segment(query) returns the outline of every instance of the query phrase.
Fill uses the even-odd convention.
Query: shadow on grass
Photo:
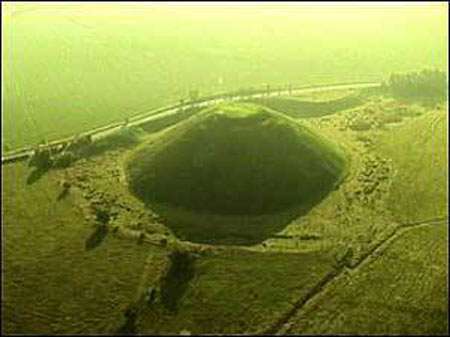
[[[312,102],[290,97],[276,97],[253,99],[248,100],[248,102],[254,102],[278,111],[295,118],[315,118],[333,114],[343,110],[354,108],[363,104],[364,102],[362,96],[354,95],[350,95],[345,97],[333,100],[320,102]]]
[[[138,316],[138,308],[133,304],[132,304],[125,310],[124,315],[125,321],[123,325],[119,327],[117,331],[115,332],[119,335],[135,335],[136,333],[136,320]]]
[[[268,214],[252,215],[227,215],[215,214],[191,210],[166,204],[158,204],[154,203],[146,205],[161,216],[163,223],[169,227],[179,239],[198,243],[220,245],[254,245],[273,237],[290,223],[294,220],[306,214],[323,200],[331,191],[338,187],[329,186],[329,188],[324,190],[306,203],[301,204],[282,211]]]
[[[160,298],[162,306],[166,311],[163,316],[170,317],[178,312],[178,305],[186,291],[190,281],[195,276],[195,256],[188,252],[176,249],[170,253],[169,257],[171,262],[170,267],[162,278],[160,285]],[[148,299],[140,300],[130,303],[124,311],[124,321],[115,332],[119,335],[132,335],[136,334],[137,330],[136,322],[139,316],[149,305]]]
[[[161,281],[161,297],[162,303],[167,310],[172,313],[177,313],[178,303],[187,289],[190,280],[194,277],[195,271],[195,258],[187,252],[179,251],[175,251],[170,254],[171,266],[168,272]]]
[[[97,141],[90,144],[78,152],[79,157],[84,158],[88,158],[98,156],[104,154],[105,152],[113,150],[130,148],[134,146],[140,142],[139,136],[140,132],[138,129],[134,129],[132,128],[128,129],[126,128]]]
[[[64,188],[61,192],[57,197],[57,201],[60,201],[66,198],[69,194],[69,189]]]
[[[101,155],[108,151],[122,149],[128,149],[135,146],[141,142],[141,137],[148,133],[155,133],[173,125],[191,116],[201,110],[201,108],[196,107],[192,107],[185,110],[181,113],[165,116],[158,119],[152,120],[139,126],[125,127],[116,132],[90,144],[79,152],[80,157],[87,158]]]
[[[145,123],[140,126],[143,130],[149,133],[155,133],[162,130],[166,128],[174,125],[192,116],[203,108],[195,107],[190,107],[181,112],[177,114],[171,115],[154,120],[148,121],[150,122]]]
[[[38,181],[47,171],[48,173],[48,169],[40,168],[35,168],[28,176],[26,182],[27,185],[31,185]]]
[[[89,251],[97,247],[103,242],[106,237],[108,233],[108,229],[107,225],[103,224],[99,225],[96,229],[89,237],[86,241],[85,244],[85,251]]]

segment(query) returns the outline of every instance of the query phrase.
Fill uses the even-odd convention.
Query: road
[[[238,101],[248,99],[274,96],[295,95],[306,93],[318,92],[332,90],[362,89],[367,88],[379,87],[382,83],[374,82],[360,82],[356,83],[337,84],[318,86],[312,86],[280,91],[279,89],[274,89],[266,93],[258,93],[247,95],[241,95],[237,94],[233,96],[226,96],[226,93],[221,97],[203,100],[203,101],[194,105],[198,107],[206,107],[226,101]],[[190,101],[182,105],[176,104],[149,111],[139,115],[135,116],[129,118],[128,126],[138,126],[145,123],[179,113],[183,110],[193,105]],[[120,130],[123,126],[125,122],[116,122],[105,126],[93,129],[78,135],[79,137],[91,135],[93,141],[103,138]],[[33,147],[28,147],[10,152],[2,156],[2,165],[8,163],[23,160],[33,155],[34,151]],[[74,138],[74,136],[62,139],[56,140],[48,143],[47,147],[54,147],[61,145]]]

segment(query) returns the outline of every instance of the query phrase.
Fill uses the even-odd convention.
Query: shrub
[[[28,164],[29,167],[33,166],[37,168],[37,169],[46,170],[50,168],[52,166],[53,162],[51,157],[50,150],[46,149],[37,149],[34,154],[31,158]]]
[[[367,121],[363,120],[356,120],[351,123],[349,127],[353,130],[356,131],[365,131],[371,129],[371,123]]]
[[[74,154],[74,153],[70,151],[66,151],[62,153],[56,156],[55,155],[53,166],[57,168],[64,168],[68,167],[74,162],[80,158]]]

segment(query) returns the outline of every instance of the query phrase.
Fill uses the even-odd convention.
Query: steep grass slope
[[[220,214],[264,214],[282,210],[298,204],[307,203],[333,188],[341,177],[344,169],[344,157],[335,147],[306,128],[279,114],[255,105],[242,104],[223,106],[211,109],[162,135],[158,143],[152,142],[141,147],[133,156],[128,165],[130,184],[133,191],[145,201],[167,203],[191,209]]]

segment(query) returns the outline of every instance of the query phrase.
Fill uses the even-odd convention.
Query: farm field
[[[249,246],[214,246],[181,242],[160,216],[160,207],[147,206],[130,194],[123,180],[121,171],[136,145],[110,150],[80,161],[66,169],[52,170],[30,183],[27,179],[34,172],[22,164],[7,165],[3,173],[6,184],[3,194],[7,211],[3,214],[6,258],[3,269],[6,278],[5,289],[10,296],[5,297],[4,314],[9,322],[4,331],[16,331],[25,317],[31,329],[53,332],[76,331],[131,331],[147,333],[177,333],[184,330],[197,333],[216,331],[226,333],[246,332],[253,333],[280,331],[331,331],[370,331],[414,331],[418,317],[435,317],[432,310],[425,316],[421,310],[408,312],[408,324],[403,317],[405,311],[392,307],[384,327],[379,325],[369,310],[385,310],[376,301],[360,315],[356,325],[345,323],[346,315],[354,315],[350,309],[342,310],[338,301],[340,316],[325,326],[314,321],[316,316],[307,309],[317,298],[328,302],[328,289],[339,289],[332,292],[342,302],[348,297],[348,285],[357,282],[372,284],[372,278],[381,274],[370,265],[388,268],[394,262],[382,262],[391,255],[372,252],[379,244],[396,233],[401,222],[446,217],[445,198],[440,209],[424,207],[411,218],[404,215],[405,208],[387,207],[399,187],[407,193],[401,174],[391,175],[395,164],[402,173],[401,161],[412,149],[402,146],[387,152],[382,143],[393,132],[410,137],[408,130],[418,124],[439,129],[446,130],[445,111],[410,106],[405,109],[416,112],[400,124],[380,125],[371,130],[355,131],[350,126],[368,108],[378,111],[373,117],[380,119],[402,103],[374,96],[359,107],[319,118],[296,119],[326,137],[330,131],[352,159],[344,182],[308,213],[298,219],[288,221],[282,230],[263,241]],[[191,247],[196,255],[192,274],[181,284],[172,285],[176,296],[150,306],[139,304],[139,313],[129,325],[124,313],[140,296],[142,279],[154,279],[167,259],[170,247]],[[445,223],[412,229],[396,237],[390,247],[409,247],[408,240],[419,240],[421,232],[433,246],[417,253],[417,258],[430,259],[424,252],[441,251],[440,260],[433,260],[436,266],[424,281],[428,288],[399,286],[400,297],[404,288],[409,292],[406,298],[428,296],[426,291],[444,292],[446,243]],[[108,283],[101,285],[104,301],[90,303],[89,298],[78,297],[60,313],[64,318],[51,316],[57,302],[71,293],[74,285],[85,290],[95,269],[96,278],[116,274]],[[425,171],[439,181],[440,188],[426,189],[429,199],[441,200],[446,178],[444,161],[440,161]],[[442,295],[436,295],[437,300],[426,307],[441,313],[441,318],[430,320],[421,332],[446,330]],[[97,209],[103,209],[111,215],[106,236],[95,239]],[[68,282],[69,288],[54,292],[55,283],[40,284],[33,275],[45,276],[57,283],[62,278],[78,276]],[[93,307],[86,313],[93,321],[72,323],[73,311],[80,307]],[[414,274],[427,275],[425,261],[420,269],[405,262],[404,276],[415,279]],[[170,134],[169,129],[142,135],[142,142],[165,139],[160,134]],[[49,300],[41,302],[36,315],[30,314],[26,304],[34,307],[39,299],[33,296],[48,296]],[[63,181],[71,181],[73,186],[69,194],[59,201]],[[187,214],[183,211],[174,217],[187,217],[193,226],[200,218],[195,213]],[[295,304],[316,293],[314,300],[298,311]],[[370,181],[361,185],[360,178],[373,168],[377,164]],[[365,297],[357,297],[349,308],[366,305]],[[434,142],[428,141],[422,151],[438,151]],[[341,262],[351,266],[358,266],[356,271],[345,272]],[[366,296],[379,296],[381,289],[373,289]],[[434,139],[430,131],[421,133],[423,139]],[[368,146],[363,135],[374,140],[375,145]],[[247,297],[248,308],[242,310],[242,298]],[[45,269],[34,262],[40,257],[45,263]],[[247,105],[234,102],[231,111]],[[416,181],[422,181],[424,173],[416,172]],[[316,289],[323,281],[327,286],[324,291]],[[46,204],[48,208],[34,208],[29,205]],[[398,282],[398,273],[392,273],[393,282]],[[23,297],[23,289],[29,289],[29,295]],[[204,227],[204,237],[212,228]],[[332,313],[324,312],[325,317],[334,317]],[[15,223],[31,224],[26,228]],[[38,249],[43,243],[48,250]],[[35,287],[44,287],[36,294]],[[371,262],[358,263],[368,258]]]
[[[429,111],[415,120],[408,121],[401,129],[391,129],[380,138],[379,147],[381,152],[394,158],[398,173],[393,184],[390,204],[400,221],[412,221],[437,217],[448,216],[448,184],[442,182],[448,181],[448,169],[445,164],[448,160],[447,135],[448,113],[442,107],[437,110]],[[419,159],[411,162],[411,158]]]
[[[58,181],[53,175],[46,176],[30,186],[26,184],[27,168],[21,164],[3,169],[3,213],[2,234],[4,239],[2,273],[4,277],[2,303],[3,332],[28,333],[82,333],[86,331],[97,333],[110,329],[122,315],[130,298],[134,295],[140,275],[140,271],[148,254],[158,254],[157,249],[154,253],[147,247],[137,247],[134,243],[107,237],[107,247],[90,250],[86,250],[86,242],[95,230],[95,226],[88,224],[78,206],[75,195],[71,195],[61,201],[57,200],[60,193]]]
[[[448,335],[448,81],[446,72],[447,4],[387,7],[296,6],[289,8],[278,5],[209,7],[103,4],[43,5],[2,3],[3,51],[2,151],[32,145],[30,155],[2,162],[2,334],[124,334],[128,335],[253,334],[327,334]],[[127,117],[178,102],[158,115],[139,120]],[[120,121],[115,127],[90,135],[80,133]],[[320,90],[291,92],[289,87],[314,85]],[[55,145],[44,142],[68,136],[72,137]],[[202,105],[201,98],[211,94],[216,98]],[[324,22],[334,28],[324,35]]]
[[[446,223],[411,228],[397,237],[371,260],[354,270],[350,269],[308,304],[289,321],[281,332],[287,334],[300,331],[306,334],[323,334],[331,331],[341,334],[356,334],[360,333],[381,334],[410,334],[443,335],[448,333],[447,319],[448,315],[448,248],[447,244],[448,230]],[[410,247],[417,247],[413,251]]]
[[[357,15],[359,8],[335,8],[342,16],[335,16],[332,11],[312,7],[307,9],[271,5],[266,8],[226,7],[218,11],[206,6],[193,9],[146,5],[105,5],[96,11],[86,4],[42,6],[30,4],[3,2],[2,10],[3,112],[3,151],[70,135],[115,121],[120,121],[131,115],[189,97],[189,90],[198,90],[203,95],[249,87],[264,87],[268,82],[272,87],[352,81],[380,81],[389,72],[411,70],[418,66],[446,68],[445,33],[446,19],[440,6],[428,8],[425,13],[419,8],[391,8],[388,14],[381,8],[370,8],[364,18]],[[325,35],[321,34],[321,29],[326,22],[334,27]],[[422,19],[427,25],[426,31],[414,23]],[[302,22],[301,34],[295,32],[299,21]],[[385,53],[383,48],[389,48],[390,53]],[[387,26],[385,16],[390,20]]]

